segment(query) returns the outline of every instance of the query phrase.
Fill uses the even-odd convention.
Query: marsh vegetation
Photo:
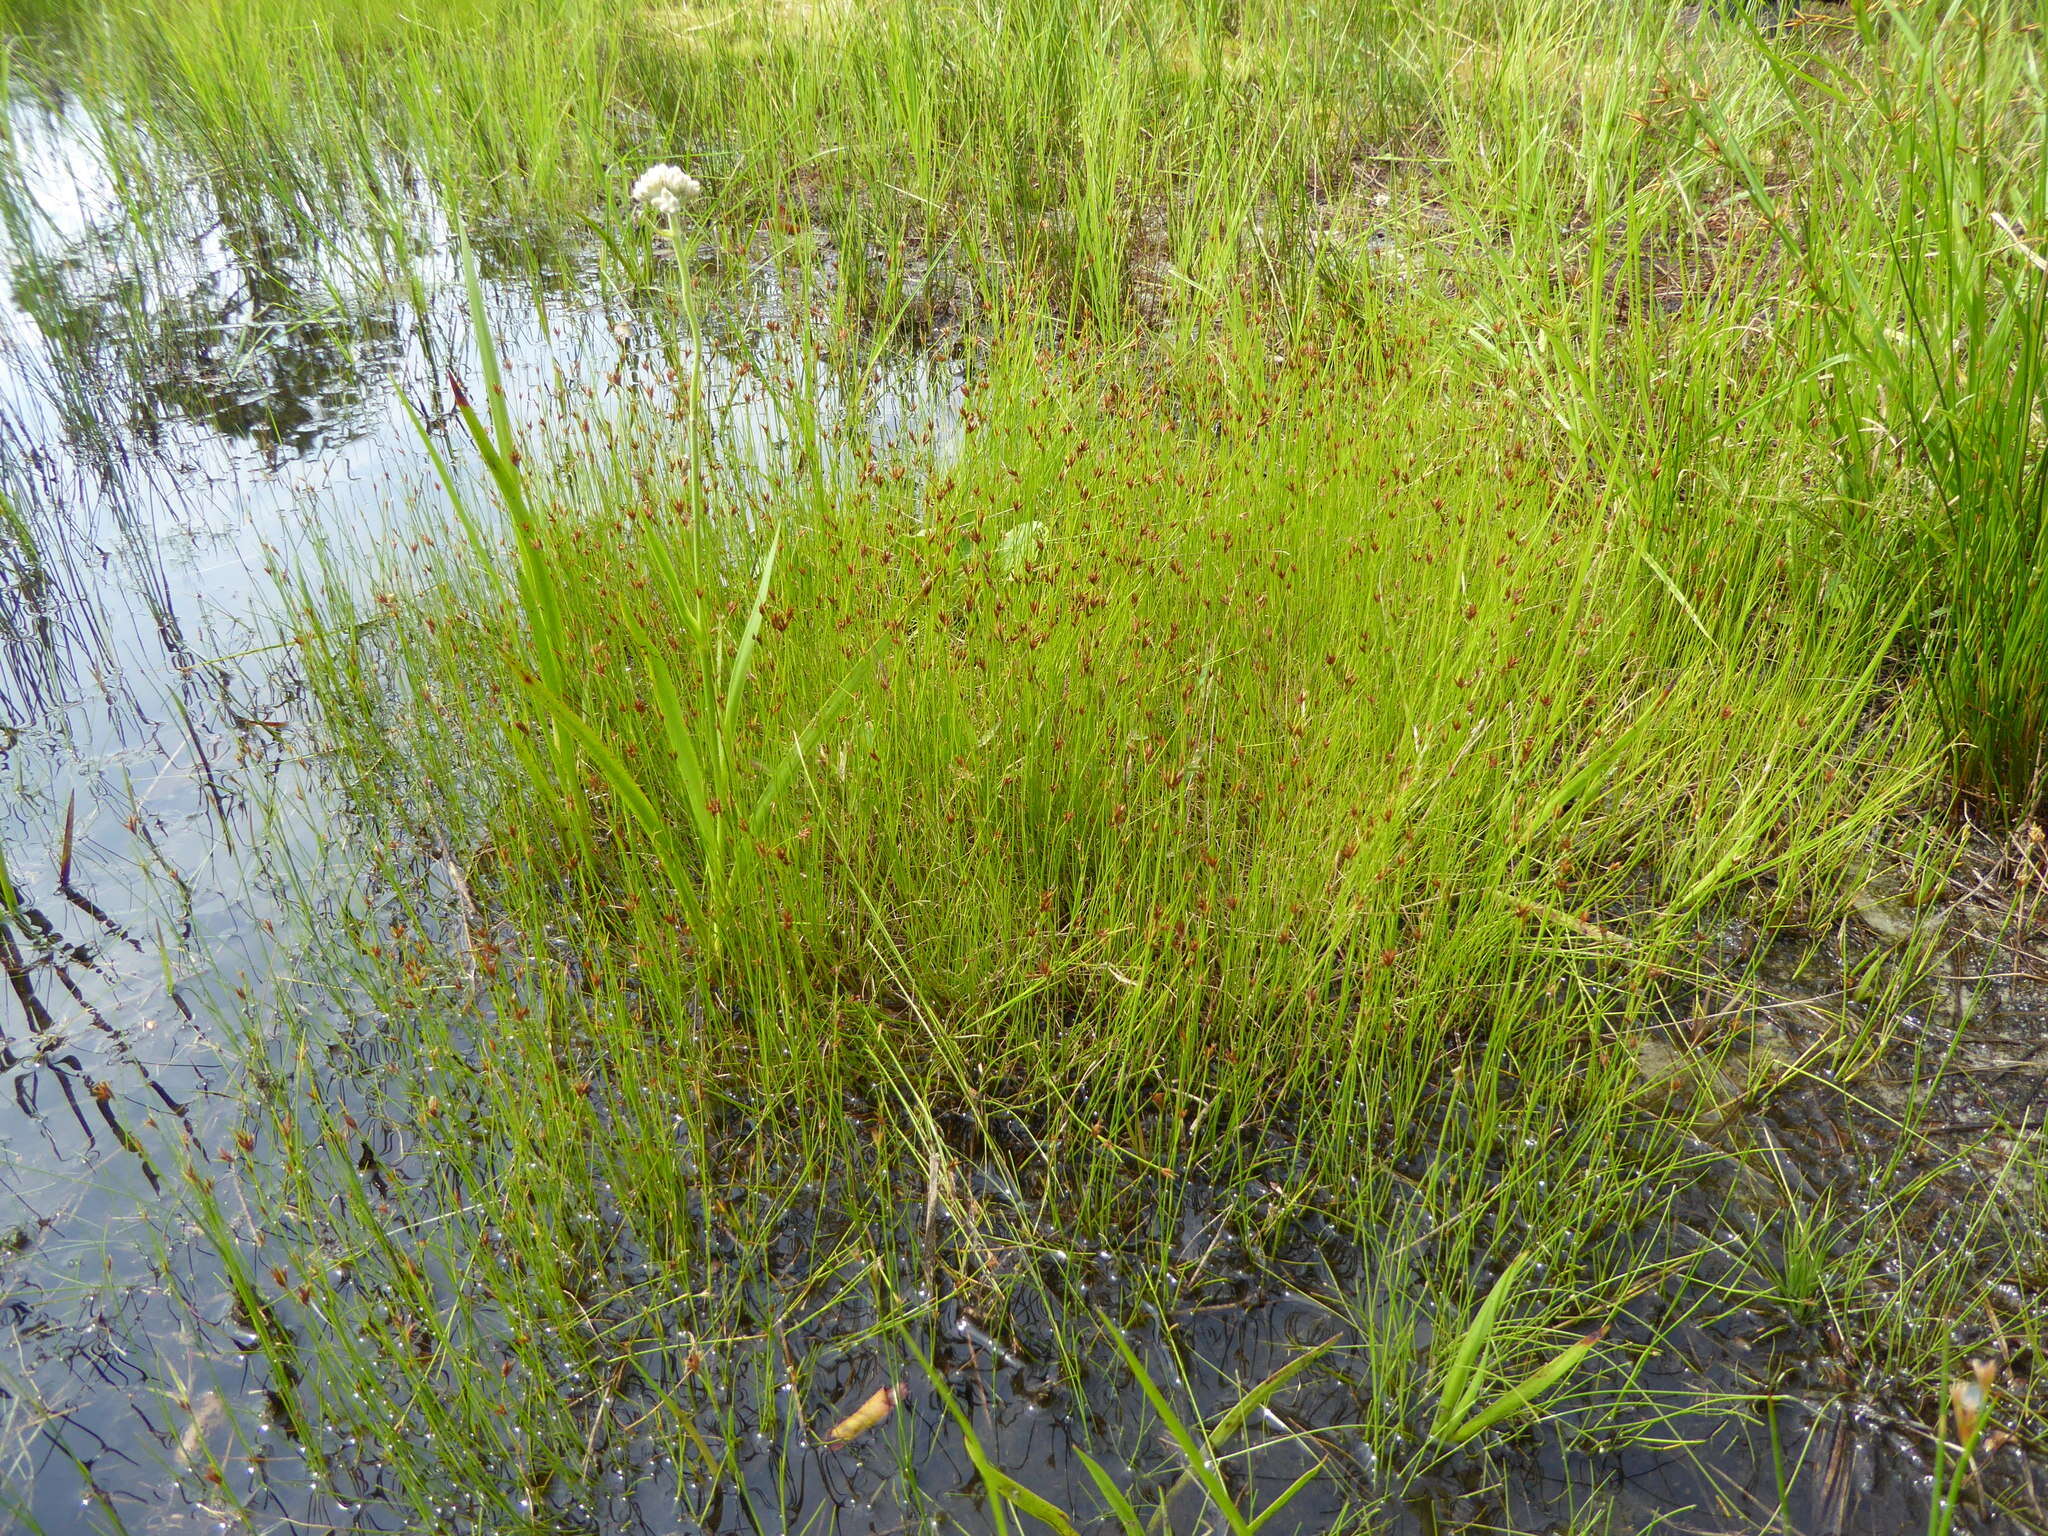
[[[60,1056],[98,952],[60,941],[73,812],[0,892],[27,1051],[148,1170],[138,1248],[183,1353],[108,1391],[134,1401],[120,1455],[82,1452],[31,1373],[1,1377],[28,1527],[493,1531],[2035,1531],[2043,1300],[2043,711],[2048,708],[2048,114],[2039,5],[1882,3],[1788,15],[1567,1],[990,0],[694,5],[346,0],[3,1],[10,271],[51,408],[9,429],[116,471],[172,421],[392,474],[375,502],[308,503],[264,531],[238,640],[173,662],[218,686],[240,772],[210,822],[262,871],[261,952],[205,1000],[214,1067],[198,1119],[173,1092],[132,1129],[113,1076]],[[24,656],[87,568],[27,450],[0,480],[0,559]],[[66,244],[32,145],[55,123],[113,191],[108,215]],[[29,1224],[7,1285],[37,1286]]]

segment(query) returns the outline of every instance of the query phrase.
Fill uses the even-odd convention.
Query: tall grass
[[[1762,45],[1745,27],[1561,0],[1474,0],[1448,7],[976,4],[628,11],[481,3],[431,30],[394,8],[180,0],[148,16],[87,8],[41,24],[97,97],[286,199],[326,177],[391,206],[411,166],[472,223],[599,224],[602,263],[657,339],[523,423],[486,362],[438,453],[445,492],[367,574],[353,551],[312,552],[290,575],[307,679],[384,875],[377,907],[337,918],[326,978],[289,1045],[252,1038],[263,1164],[235,1181],[194,1160],[194,1186],[316,1477],[379,1488],[412,1519],[527,1519],[641,1431],[667,1446],[701,1517],[732,1490],[775,1529],[748,1444],[785,1467],[850,1390],[845,1352],[905,1368],[993,1317],[1034,1334],[1070,1383],[1145,1378],[1121,1329],[1178,1349],[1176,1299],[1214,1281],[1180,1224],[1210,1190],[1249,1253],[1322,1223],[1363,1257],[1316,1292],[1343,1340],[1313,1371],[1352,1392],[1377,1499],[1545,1414],[1617,1444],[1669,1427],[1634,1360],[1588,1331],[1676,1273],[1669,1213],[1761,1097],[1883,1056],[1915,961],[1873,967],[1871,1015],[1824,1029],[1782,1073],[1746,1051],[1713,937],[1738,918],[1767,935],[1839,919],[1873,869],[1910,862],[1929,891],[1955,843],[1920,813],[1949,763],[2012,810],[2029,806],[2039,389],[2039,292],[2019,176],[2039,173],[2038,35],[1896,5]],[[1788,1199],[1773,1287],[1806,1313],[1857,1319],[1904,1374],[1938,1380],[1982,1277],[1958,1254],[1918,1255],[1887,1205],[1862,1228],[1901,1256],[1816,1277],[1810,1222]],[[920,291],[970,331],[956,438],[877,447],[856,408]],[[652,158],[676,159],[710,186],[680,229],[631,218],[617,189]],[[1097,1425],[1098,1482],[1028,1496],[1123,1518],[1145,1454]],[[1179,1407],[1146,1394],[1223,1525],[1250,1522]],[[1075,1276],[1088,1250],[1132,1263],[1106,1320]],[[901,1497],[921,1509],[916,1431],[895,1421]],[[767,275],[776,301],[757,324],[719,308]],[[2028,1244],[2014,1208],[1987,1202],[1969,1226]],[[1659,1078],[1651,1046],[1684,1018],[1683,1071]],[[1247,1454],[1342,1460],[1306,1431]]]
[[[1854,38],[1889,67],[1868,72],[1851,57],[1770,58],[1803,130],[1816,146],[1818,196],[1793,201],[1733,139],[1728,156],[1798,259],[1841,355],[1830,396],[1851,503],[1862,509],[1860,540],[1872,565],[1916,615],[1937,707],[1956,742],[1959,784],[1995,814],[2028,815],[2042,803],[2044,731],[2048,731],[2048,468],[2048,382],[2042,373],[2048,353],[2048,174],[2042,158],[2048,111],[2037,7],[1978,13],[1955,4],[1860,11]],[[1880,524],[1888,486],[1904,467],[1925,480],[1933,506],[1896,531]],[[1825,108],[1849,111],[1876,147],[1857,150],[1822,128]]]
[[[1557,483],[1511,413],[1409,372],[1416,341],[1383,331],[1276,369],[1260,352],[1152,374],[1070,352],[1056,391],[1021,364],[973,396],[971,440],[958,461],[899,479],[880,472],[785,488],[749,526],[694,475],[661,503],[657,465],[632,464],[645,416],[625,397],[605,455],[522,477],[515,589],[474,588],[491,570],[413,574],[413,590],[460,589],[422,655],[402,652],[418,702],[367,727],[382,738],[426,742],[447,765],[520,763],[495,843],[517,837],[520,865],[598,883],[629,911],[618,941],[763,995],[759,1027],[805,1034],[751,1046],[770,1075],[825,1048],[814,990],[895,999],[901,1018],[873,1017],[875,1065],[915,1061],[918,1088],[972,1095],[984,1079],[1058,1096],[1070,1083],[1200,1079],[1227,1048],[1247,1081],[1322,1085],[1325,1104],[1380,1099],[1381,1049],[1409,1052],[1402,1019],[1456,1030],[1459,995],[1505,1031],[1524,1022],[1472,953],[1519,965],[1539,909],[1631,909],[1655,952],[1738,885],[1783,868],[1805,896],[1882,822],[1914,778],[1869,780],[1906,728],[1875,676],[1890,621],[1750,603],[1752,562],[1777,576],[1774,530],[1723,531],[1733,613],[1675,600],[1652,551]],[[1706,620],[1744,664],[1698,666]],[[1036,523],[1036,556],[1004,558],[1005,536]]]
[[[505,4],[498,0],[436,7],[430,17],[402,4],[208,0],[142,9],[83,7],[11,0],[0,19],[37,77],[109,120],[116,144],[141,134],[179,143],[204,156],[221,180],[316,223],[332,215],[339,198],[403,201],[409,175],[423,172],[465,204],[510,222],[587,195],[608,167],[599,149],[611,95],[611,10],[594,4]]]
[[[871,1323],[929,1329],[956,1304],[1021,1317],[1069,1314],[1072,1295],[1016,1260],[1048,1242],[954,1190],[981,1155],[1066,1246],[1113,1232],[1167,1284],[1201,1283],[1174,1239],[1173,1202],[1283,1169],[1294,1199],[1364,1246],[1371,1278],[1329,1294],[1353,1341],[1336,1365],[1378,1409],[1356,1433],[1418,1474],[1430,1444],[1512,1423],[1591,1352],[1568,1342],[1643,1284],[1651,1251],[1626,1241],[1685,1184],[1687,1110],[1644,1096],[1636,1043],[1676,1001],[1713,917],[1741,909],[1770,924],[1826,905],[1924,781],[1931,748],[1878,676],[1889,617],[1752,595],[1807,578],[1781,569],[1782,530],[1692,507],[1717,530],[1726,595],[1679,603],[1663,570],[1679,557],[1556,472],[1570,444],[1464,374],[1427,369],[1429,329],[1388,315],[1276,364],[1253,317],[1221,318],[1238,345],[1137,360],[1111,350],[1001,345],[976,378],[958,448],[893,463],[842,437],[818,473],[730,471],[709,375],[670,398],[630,373],[508,452],[509,421],[471,426],[513,511],[497,558],[479,510],[412,548],[364,595],[352,571],[308,592],[306,660],[343,758],[377,767],[365,812],[412,847],[450,850],[462,873],[453,915],[415,907],[363,946],[404,955],[402,1074],[362,1113],[404,1137],[409,1175],[369,1190],[333,1111],[296,1088],[271,1100],[296,1204],[325,1203],[352,1279],[340,1290],[288,1239],[267,1296],[324,1337],[396,1286],[408,1350],[322,1357],[318,1414],[398,1393],[419,1432],[379,1446],[408,1496],[509,1485],[490,1471],[508,1453],[567,1479],[610,1422],[543,1383],[625,1379],[659,1431],[689,1445],[693,1388],[629,1363],[616,1340],[679,1328],[754,1361],[728,1277],[796,1223],[776,1293],[851,1285]],[[1411,1341],[1493,1289],[1474,1326],[1499,1394],[1434,1403]],[[715,1484],[746,1480],[739,1454],[766,1386],[722,1399],[728,1419],[687,1454]],[[1506,1245],[1541,1251],[1548,1281],[1514,1301],[1476,1262]],[[936,1289],[902,1211],[921,1202],[955,1212]],[[555,1341],[514,1374],[533,1385],[509,1404],[491,1363],[516,1339]],[[610,1296],[616,1336],[556,1316],[573,1296]],[[812,1187],[850,1216],[818,1231],[797,1218]],[[792,1378],[801,1394],[827,1344],[803,1333]],[[1581,1385],[1578,1401],[1648,1411]],[[484,1458],[466,1472],[429,1444]]]

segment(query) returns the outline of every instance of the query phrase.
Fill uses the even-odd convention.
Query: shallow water
[[[304,752],[304,705],[281,635],[276,553],[306,551],[310,531],[342,568],[416,498],[439,494],[401,393],[431,418],[446,411],[446,372],[475,376],[468,318],[443,230],[424,218],[413,249],[395,252],[388,235],[267,220],[161,155],[145,189],[119,177],[85,114],[13,107],[0,172],[7,296],[0,308],[0,485],[15,516],[0,528],[0,848],[21,909],[0,940],[11,995],[0,1007],[0,1517],[50,1531],[102,1527],[108,1499],[129,1519],[183,1506],[167,1467],[164,1398],[196,1371],[195,1338],[171,1282],[221,1307],[161,1188],[181,1138],[220,1143],[239,1111],[222,1086],[238,1030],[262,1030],[308,919],[359,894],[338,805]],[[574,272],[545,280],[486,271],[487,300],[512,399],[534,408],[566,380],[619,367],[639,322],[577,293]],[[876,433],[916,430],[950,399],[944,369],[877,392]],[[765,408],[740,428],[773,437]]]
[[[211,1135],[223,1110],[213,1095],[225,1023],[270,985],[279,951],[270,931],[286,914],[272,878],[318,823],[317,791],[288,744],[296,691],[269,651],[217,660],[264,645],[262,551],[306,504],[374,473],[378,458],[342,378],[311,379],[284,334],[208,368],[260,306],[244,274],[194,231],[175,256],[145,273],[128,247],[122,203],[82,121],[19,112],[10,119],[9,300],[0,313],[0,431],[7,445],[5,490],[34,548],[13,547],[4,601],[5,854],[23,912],[10,929],[13,1001],[6,1023],[8,1100],[0,1121],[0,1222],[16,1231],[21,1250],[0,1275],[10,1333],[0,1379],[8,1394],[10,1490],[41,1523],[60,1529],[79,1513],[79,1465],[117,1478],[137,1447],[129,1402],[161,1369],[151,1340],[172,1341],[178,1325],[155,1269],[159,1173],[148,1147],[176,1134]],[[159,370],[125,323],[147,313],[176,359]],[[269,805],[304,807],[308,821],[254,819],[252,789]],[[318,463],[295,447],[327,442],[335,447]],[[290,422],[281,441],[270,401]]]
[[[406,233],[265,217],[162,155],[147,188],[117,178],[83,115],[15,110],[5,180],[7,301],[0,309],[0,483],[18,517],[0,537],[0,770],[7,778],[0,842],[20,910],[5,927],[10,996],[0,1001],[0,1516],[43,1531],[224,1529],[190,1480],[193,1446],[234,1415],[270,1459],[238,1458],[255,1507],[280,1528],[391,1528],[374,1439],[343,1428],[327,1448],[351,1484],[314,1489],[265,1415],[261,1363],[239,1356],[236,1320],[168,1184],[181,1137],[220,1148],[240,1115],[231,1062],[295,998],[307,927],[370,899],[337,797],[313,761],[268,562],[372,549],[417,498],[438,496],[403,394],[430,420],[445,414],[444,372],[473,373],[473,352],[444,229],[428,214]],[[1453,1458],[1399,1504],[1379,1504],[1372,1449],[1344,1428],[1360,1415],[1342,1353],[1275,1401],[1254,1476],[1269,1497],[1319,1456],[1326,1472],[1273,1529],[1322,1530],[1369,1507],[1379,1529],[1561,1531],[1579,1510],[1616,1529],[1895,1531],[1925,1529],[1927,1383],[1894,1381],[1814,1320],[1730,1311],[1665,1330],[1662,1292],[1632,1303],[1615,1335],[1646,1350],[1646,1382],[1676,1405],[1709,1393],[1776,1393],[1773,1410],[1679,1415],[1661,1442],[1566,1417],[1512,1446],[1505,1482]],[[841,1452],[818,1448],[815,1431],[885,1382],[899,1362],[840,1342],[874,1322],[857,1294],[783,1338],[784,1360],[734,1372],[733,1418],[782,1427],[741,1448],[746,1479],[696,1524],[677,1512],[690,1472],[632,1430],[637,1404],[607,1399],[592,1415],[588,1486],[537,1494],[543,1524],[574,1529],[893,1532],[911,1523],[993,1528],[935,1388],[916,1383],[885,1439]],[[978,1239],[1057,1253],[1045,1289],[1083,1307],[1121,1307],[1132,1269],[1161,1243],[1204,1255],[1203,1280],[1133,1340],[1185,1401],[1214,1410],[1315,1342],[1353,1343],[1368,1286],[1360,1255],[1309,1218],[1267,1248],[1243,1238],[1268,1190],[1184,1189],[1171,1230],[1087,1235],[1027,1228],[966,1138],[959,1166],[985,1181]],[[996,1324],[950,1294],[933,1298],[944,1368],[1001,1464],[1067,1509],[1098,1507],[1074,1445],[1120,1445],[1117,1475],[1141,1486],[1174,1465],[1132,1383],[1106,1348],[1059,1370],[1056,1320],[1021,1306]],[[1882,1114],[1818,1082],[1790,1092],[1701,1152],[1708,1174],[1674,1197],[1678,1220],[1643,1245],[1713,1266],[1882,1163]],[[592,273],[514,274],[504,249],[487,295],[514,402],[538,411],[560,386],[618,369],[642,343],[641,316],[596,299]],[[1989,1100],[1955,1106],[1953,1141],[1912,1166],[1930,1178],[1918,1241],[1946,1241],[1945,1220],[1997,1178],[1997,1148],[1971,1126],[2025,1123],[2044,1080],[2033,1056],[2047,1032],[2028,953],[1970,961],[2009,979],[1987,1003],[2020,1066],[1969,1078]],[[1876,931],[1768,954],[1755,974],[1786,996],[1819,1003],[1886,938]],[[910,366],[868,402],[877,437],[948,429],[957,376]],[[778,1239],[796,1285],[823,1213],[811,1212]],[[1797,1054],[1801,1016],[1757,1026],[1754,1050]],[[779,1414],[777,1371],[800,1360],[807,1400]],[[767,408],[734,419],[772,455],[778,429]],[[730,378],[747,355],[741,339],[706,366]],[[2026,1472],[2015,1447],[1994,1474],[2018,1488]],[[446,1519],[464,1525],[464,1489],[450,1488]],[[1780,1511],[1778,1459],[1795,1461]],[[1970,1529],[2019,1529],[1968,1514]],[[775,303],[765,272],[751,302]]]

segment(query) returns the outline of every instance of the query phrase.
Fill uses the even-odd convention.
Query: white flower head
[[[676,165],[660,162],[643,172],[632,186],[630,195],[636,203],[660,215],[672,217],[679,212],[683,203],[701,195],[702,185]]]

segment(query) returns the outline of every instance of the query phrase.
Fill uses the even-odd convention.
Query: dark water
[[[319,764],[308,760],[305,706],[280,636],[272,558],[372,548],[432,483],[402,392],[436,415],[446,372],[474,366],[444,233],[429,215],[402,234],[266,218],[165,155],[146,188],[123,182],[83,116],[13,111],[4,170],[6,303],[0,309],[0,696],[0,844],[17,904],[0,922],[0,1406],[0,1520],[38,1531],[231,1529],[191,1480],[182,1437],[227,1415],[263,1418],[261,1366],[237,1355],[232,1313],[169,1184],[181,1139],[221,1144],[240,1112],[227,1064],[292,1001],[310,926],[362,900],[366,874]],[[1614,1327],[1673,1416],[1656,1435],[1567,1415],[1509,1449],[1506,1475],[1454,1457],[1389,1503],[1374,1448],[1354,1432],[1373,1287],[1400,1284],[1308,1218],[1269,1245],[1247,1239],[1266,1191],[1186,1189],[1174,1203],[1173,1233],[1047,1234],[985,1199],[981,1239],[1055,1254],[1041,1295],[1129,1314],[1130,1270],[1163,1241],[1204,1254],[1201,1282],[1131,1336],[1182,1402],[1212,1412],[1316,1342],[1341,1346],[1255,1423],[1248,1484],[1270,1499],[1313,1464],[1324,1469],[1274,1529],[1902,1532],[1926,1528],[1929,1426],[1941,1384],[1891,1378],[1881,1357],[1819,1318],[1707,1307],[1674,1326],[1679,1287],[1638,1297]],[[1653,1241],[1687,1262],[1688,1284],[1743,1283],[1752,1251],[1777,1252],[1805,1216],[1882,1208],[1908,1247],[1979,1242],[1986,1295],[2012,1294],[1968,1339],[2024,1368],[2032,1256],[1966,1219],[1999,1189],[2013,1128],[2039,1123],[2047,1033],[2030,937],[1953,954],[1948,1012],[1934,988],[1900,1055],[1856,1094],[1806,1082],[1701,1147],[1702,1172]],[[815,1429],[901,1372],[902,1359],[846,1343],[874,1321],[857,1292],[785,1337],[813,1400],[778,1416],[772,1370],[733,1416],[785,1428],[740,1449],[748,1477],[700,1526],[675,1513],[691,1473],[632,1430],[636,1404],[622,1399],[593,1419],[590,1487],[541,1496],[535,1519],[553,1528],[666,1531],[993,1529],[972,1468],[934,1386],[915,1379],[885,1438],[845,1452],[818,1447]],[[1002,1465],[1066,1509],[1101,1508],[1073,1448],[1089,1444],[1134,1491],[1166,1486],[1176,1465],[1123,1365],[1107,1347],[1063,1361],[1059,1320],[1024,1303],[993,1320],[953,1295],[933,1297],[939,1365]],[[505,258],[488,284],[494,326],[522,409],[619,364],[639,324],[573,265],[538,276]],[[1869,927],[1773,953],[1759,972],[1787,1002],[1750,1018],[1754,1049],[1796,1060],[1852,972],[1899,937],[1878,913]],[[296,1488],[282,1452],[255,1507],[275,1529],[390,1528],[370,1447],[357,1448],[351,1489]],[[1957,1034],[1956,987],[1987,975],[1954,1093],[1902,1169],[1891,1156],[1891,1115]],[[945,430],[958,379],[941,366],[909,369],[871,401],[875,434]],[[1966,1511],[1965,1529],[2027,1530],[2032,1476],[2015,1444],[1985,1474],[2015,1514]],[[796,1266],[829,1213],[809,1212],[784,1234]],[[735,420],[772,455],[777,425],[766,408]],[[1208,1517],[1183,1494],[1168,1528],[1194,1531]],[[1701,1394],[1741,1396],[1743,1407],[1699,1413]],[[1754,939],[1731,932],[1728,961],[1742,969]],[[992,1150],[965,1138],[961,1165],[980,1167]],[[465,1525],[463,1489],[450,1489],[448,1523]],[[1901,1204],[1873,1173],[1916,1189]]]
[[[199,1518],[174,1483],[168,1403],[205,1372],[209,1349],[176,1296],[223,1308],[164,1187],[182,1139],[221,1143],[239,1108],[224,1092],[224,1061],[289,993],[306,928],[359,893],[362,873],[319,771],[305,759],[304,703],[281,637],[274,559],[303,558],[313,530],[330,555],[374,547],[403,508],[438,491],[401,391],[430,418],[446,410],[445,375],[475,375],[470,326],[444,233],[430,217],[404,236],[264,216],[169,155],[150,155],[147,186],[114,171],[86,115],[15,106],[0,164],[6,291],[0,333],[0,844],[19,908],[0,920],[0,1305],[0,1519],[50,1531],[108,1527],[107,1503],[165,1530]],[[483,254],[492,322],[514,402],[532,410],[577,378],[619,367],[637,319],[588,298],[575,270],[511,275]],[[949,406],[951,384],[941,368],[875,392],[876,432],[910,431]],[[739,398],[736,430],[774,443],[774,414]]]
[[[136,248],[128,207],[81,121],[21,113],[9,119],[7,303],[0,311],[0,485],[14,514],[1,613],[5,857],[20,904],[0,939],[11,991],[4,1027],[7,1104],[0,1114],[0,1220],[19,1250],[0,1275],[8,1347],[0,1357],[8,1495],[53,1528],[78,1516],[77,1464],[114,1467],[136,1443],[128,1402],[177,1360],[181,1328],[158,1269],[161,1172],[146,1147],[215,1128],[218,1056],[242,999],[273,986],[286,907],[276,881],[320,825],[319,794],[291,745],[296,694],[262,618],[262,548],[319,498],[360,505],[379,463],[359,383],[330,344],[295,342],[284,324],[242,343],[243,326],[274,310],[258,277],[195,219],[147,255]]]

